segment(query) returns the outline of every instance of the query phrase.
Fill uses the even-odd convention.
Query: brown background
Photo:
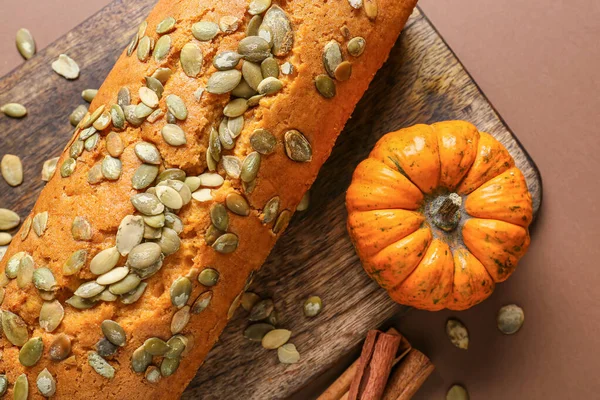
[[[493,0],[421,0],[421,6],[538,164],[544,179],[544,205],[533,234],[530,251],[511,280],[500,286],[488,301],[458,316],[469,326],[472,347],[466,352],[453,348],[444,336],[444,323],[452,313],[430,313],[415,311],[398,321],[399,329],[432,358],[438,369],[419,393],[419,398],[441,398],[451,383],[460,381],[468,387],[473,399],[594,399],[600,397],[600,381],[597,377],[600,354],[600,302],[597,295],[600,278],[599,214],[597,206],[600,140],[600,45],[600,2],[595,0],[498,2]],[[55,40],[111,0],[0,0],[0,76],[22,62],[14,47],[14,34],[19,27],[27,27],[32,31],[40,48]],[[495,329],[495,312],[501,305],[515,301],[526,309],[525,327],[516,336],[504,337]]]

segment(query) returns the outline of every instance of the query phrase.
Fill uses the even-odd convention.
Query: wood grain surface
[[[340,359],[358,344],[368,330],[379,326],[392,316],[406,309],[392,302],[363,271],[346,232],[344,198],[354,167],[366,157],[377,140],[387,132],[418,123],[429,123],[450,119],[466,119],[498,138],[509,150],[524,173],[534,200],[534,215],[539,209],[542,197],[541,179],[536,166],[430,23],[419,10],[415,10],[384,68],[380,71],[354,113],[314,186],[309,211],[297,214],[255,280],[252,290],[263,296],[273,297],[284,327],[293,331],[292,341],[303,355],[300,363],[289,366],[278,364],[276,353],[244,340],[242,333],[247,324],[246,313],[240,308],[184,395],[183,399],[272,399],[289,397],[340,363]],[[0,103],[19,102],[27,106],[30,114],[22,120],[13,120],[0,115],[0,156],[7,153],[20,155],[25,167],[25,183],[13,189],[0,180],[0,207],[12,208],[22,216],[27,215],[43,185],[40,176],[43,161],[59,154],[72,134],[67,115],[79,104],[84,104],[80,94],[82,89],[99,87],[136,27],[153,6],[154,0],[117,0],[0,81]],[[78,80],[69,83],[51,71],[50,63],[61,53],[67,53],[80,64],[83,72]],[[301,314],[304,298],[314,294],[322,297],[325,309],[317,318],[307,319]]]

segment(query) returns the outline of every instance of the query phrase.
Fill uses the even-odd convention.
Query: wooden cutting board
[[[303,357],[299,364],[289,366],[279,365],[276,354],[244,340],[242,333],[247,324],[245,311],[239,310],[184,395],[184,399],[271,399],[288,397],[336,366],[344,355],[361,341],[367,331],[380,325],[393,315],[406,309],[395,304],[363,272],[346,232],[344,198],[354,168],[369,152],[377,140],[385,133],[417,123],[429,123],[449,119],[466,119],[495,136],[508,148],[526,177],[534,202],[534,214],[539,210],[542,196],[540,175],[533,162],[431,24],[419,10],[415,10],[384,68],[380,71],[354,113],[314,186],[309,210],[295,216],[287,232],[277,245],[255,281],[252,290],[274,299],[285,328],[293,330],[293,340]],[[40,176],[43,160],[59,155],[72,132],[67,116],[82,101],[80,95],[82,89],[99,87],[133,32],[154,4],[156,0],[117,0],[63,37],[0,81],[0,103],[17,102],[27,105],[30,114],[23,120],[13,120],[0,115],[0,156],[6,153],[19,154],[25,166],[25,183],[13,189],[0,179],[0,206],[14,209],[23,217],[27,215],[43,185]],[[80,64],[82,71],[79,80],[68,82],[51,71],[50,63],[61,53],[67,53]],[[314,294],[321,295],[325,309],[317,318],[307,319],[301,314],[304,298]]]

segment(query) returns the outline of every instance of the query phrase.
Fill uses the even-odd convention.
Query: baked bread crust
[[[216,70],[212,63],[214,55],[227,50],[236,51],[251,17],[246,0],[211,1],[207,0],[160,0],[148,17],[146,35],[158,42],[157,25],[169,16],[176,20],[175,28],[167,33],[171,39],[170,51],[160,62],[150,55],[145,63],[125,50],[90,106],[92,112],[103,105],[108,109],[117,102],[117,94],[122,87],[129,87],[132,105],[139,104],[138,90],[158,67],[169,68],[174,72],[164,85],[164,92],[158,107],[167,112],[166,99],[171,93],[180,96],[188,109],[187,119],[175,122],[186,132],[186,145],[174,147],[163,141],[161,129],[167,123],[165,115],[136,127],[129,124],[122,131],[109,127],[101,132],[96,147],[77,156],[74,173],[63,178],[59,170],[43,190],[30,216],[48,212],[47,227],[41,236],[21,228],[0,264],[0,271],[5,271],[8,261],[20,251],[30,254],[36,268],[48,267],[56,278],[55,297],[64,307],[64,319],[51,334],[39,326],[39,314],[44,301],[35,285],[25,278],[25,287],[19,288],[16,279],[0,278],[4,286],[3,319],[10,318],[6,311],[17,314],[28,327],[28,338],[41,337],[45,347],[41,358],[33,367],[24,367],[19,361],[20,348],[8,341],[6,333],[0,340],[0,373],[7,376],[10,396],[18,376],[25,374],[28,378],[29,398],[43,398],[35,385],[38,374],[47,368],[56,381],[56,398],[75,399],[100,398],[115,399],[132,398],[178,398],[192,378],[235,310],[234,304],[248,282],[250,274],[262,265],[283,229],[273,233],[275,221],[263,225],[265,203],[277,195],[280,200],[279,214],[286,209],[291,214],[316,177],[358,101],[383,63],[415,5],[416,0],[378,0],[377,17],[369,18],[365,9],[355,9],[345,0],[321,1],[290,0],[278,2],[291,23],[294,36],[293,49],[276,60],[280,63],[289,62],[296,68],[292,74],[279,76],[284,88],[274,95],[263,97],[259,105],[244,112],[245,125],[232,150],[223,150],[223,154],[234,155],[242,160],[253,151],[249,138],[257,128],[268,129],[278,140],[272,154],[263,156],[252,193],[239,180],[227,177],[220,162],[217,171],[226,179],[221,186],[212,190],[212,201],[203,202],[192,200],[178,212],[183,224],[180,250],[165,257],[161,269],[145,281],[147,286],[141,298],[132,304],[99,301],[90,309],[78,310],[65,303],[82,284],[97,278],[89,269],[89,261],[101,251],[113,247],[120,223],[127,215],[138,215],[130,200],[131,196],[145,191],[132,189],[132,175],[142,163],[133,148],[141,141],[153,143],[161,154],[161,168],[180,168],[192,177],[207,171],[206,155],[211,129],[218,127],[230,95],[204,92],[199,101],[194,96]],[[172,304],[170,289],[174,281],[189,275],[192,285],[188,306],[203,292],[212,291],[210,305],[198,315],[193,314],[180,334],[187,338],[187,345],[176,373],[153,384],[131,368],[132,355],[148,338],[157,337],[166,341],[173,336],[171,322],[178,308]],[[226,231],[236,234],[240,241],[233,253],[221,254],[206,244],[205,233],[211,224],[210,208],[234,192],[243,194],[251,208],[250,216],[241,216],[228,212],[229,223]],[[348,81],[336,81],[337,96],[325,99],[315,88],[315,76],[326,73],[322,59],[323,48],[332,40],[340,42],[344,58],[352,63],[352,76]],[[112,380],[101,376],[88,362],[89,352],[96,351],[96,343],[104,337],[100,327],[104,320],[115,320],[126,332],[126,344],[105,360],[115,369]],[[111,129],[118,132],[124,144],[121,176],[116,180],[89,184],[88,173],[107,156],[106,138]],[[197,41],[192,34],[192,25],[200,21],[218,22],[227,15],[239,19],[239,28],[231,33],[220,32],[212,41]],[[291,128],[300,131],[312,146],[312,161],[296,163],[285,153],[284,136]],[[200,74],[193,79],[182,70],[179,51],[190,41],[201,47],[204,58]],[[60,333],[72,339],[71,357],[63,361],[51,361],[48,348]],[[63,265],[77,250],[87,250],[86,264],[74,275],[63,275]],[[83,217],[90,225],[92,234],[90,240],[75,240],[71,228],[75,217]],[[220,273],[216,286],[206,287],[197,282],[198,272],[209,266]],[[346,46],[352,36],[362,36],[366,42],[364,53],[358,57],[349,56]],[[59,169],[70,156],[68,151],[81,133],[79,128],[58,162]],[[124,265],[128,258],[121,255],[118,266]],[[153,365],[160,365],[161,357],[154,357]],[[351,37],[344,37],[345,26]]]

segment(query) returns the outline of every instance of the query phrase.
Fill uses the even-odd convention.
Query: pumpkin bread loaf
[[[0,263],[2,326],[0,347],[0,389],[19,399],[53,396],[66,399],[166,399],[179,397],[234,313],[243,292],[285,228],[304,193],[310,187],[355,106],[390,51],[415,4],[416,0],[314,0],[260,1],[160,0],[106,79],[59,161],[57,170]]]

